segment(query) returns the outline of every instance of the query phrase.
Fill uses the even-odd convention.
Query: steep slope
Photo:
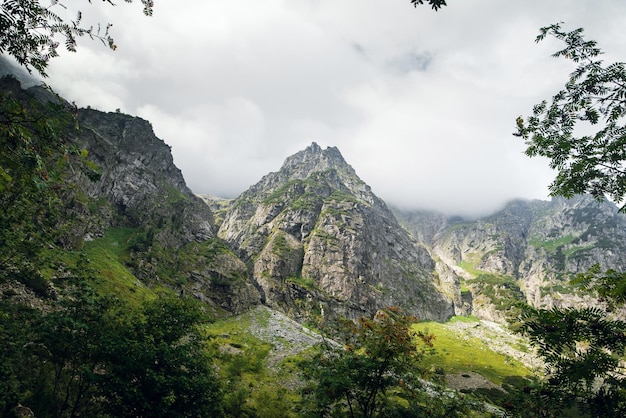
[[[506,289],[499,297],[521,298],[536,306],[547,306],[584,303],[585,295],[577,295],[568,283],[571,274],[585,271],[594,264],[598,264],[604,269],[612,268],[623,271],[626,267],[626,216],[617,213],[617,207],[609,202],[598,202],[589,196],[578,196],[571,199],[554,198],[550,201],[513,201],[493,215],[476,220],[446,219],[437,214],[421,212],[402,213],[398,211],[397,215],[414,236],[428,244],[434,254],[441,262],[466,280],[475,297],[479,287],[483,292],[489,287],[493,296],[493,289]],[[494,315],[483,310],[485,316]]]
[[[80,187],[82,198],[87,200],[88,215],[84,217],[82,236],[90,240],[100,235],[108,228],[130,227],[135,231],[130,237],[132,244],[129,248],[129,265],[136,276],[146,283],[164,285],[193,293],[197,297],[231,312],[240,312],[259,302],[259,294],[249,280],[245,265],[216,236],[213,216],[209,207],[188,189],[180,171],[174,164],[169,146],[155,136],[149,123],[141,119],[118,113],[105,113],[89,109],[81,109],[78,113],[79,133],[75,143],[88,151],[89,158],[100,170],[100,180],[92,181],[79,174],[74,177]]]
[[[356,174],[334,146],[323,150],[314,143],[306,149],[288,158],[279,172],[269,174],[232,202],[226,211],[218,233],[250,266],[265,303],[300,318],[315,321],[320,320],[327,314],[341,314],[353,317],[374,312],[384,306],[397,305],[422,318],[444,319],[453,313],[452,302],[435,287],[434,263],[423,246],[416,245],[398,224],[390,210]]]
[[[170,148],[160,139],[155,136],[149,123],[142,119],[119,113],[105,113],[89,109],[80,109],[79,114],[80,133],[76,143],[88,151],[90,160],[94,162],[101,173],[99,181],[80,181],[87,196],[93,199],[106,198],[110,205],[106,208],[115,213],[105,215],[110,227],[121,222],[129,226],[137,226],[149,224],[167,224],[173,227],[161,229],[157,238],[165,244],[179,246],[188,242],[206,240],[215,237],[212,213],[209,208],[188,189],[181,172],[174,164]]]
[[[71,271],[85,271],[85,261],[100,286],[121,296],[149,287],[156,288],[166,287],[191,294],[215,307],[217,311],[240,312],[260,302],[260,295],[250,280],[246,266],[217,235],[212,213],[209,207],[188,189],[180,171],[174,166],[170,148],[156,137],[147,121],[119,113],[105,113],[90,109],[77,109],[49,90],[39,86],[23,90],[16,78],[1,78],[0,90],[27,107],[39,102],[46,111],[47,121],[64,120],[63,131],[56,132],[69,151],[60,157],[66,163],[64,185],[52,185],[62,192],[62,200],[54,203],[56,229],[54,245],[47,245],[49,265],[38,266],[52,282],[69,275]],[[39,280],[37,285],[40,292],[46,293],[45,285]]]

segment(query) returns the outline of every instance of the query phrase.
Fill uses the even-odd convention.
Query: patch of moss
[[[304,189],[305,184],[309,183],[316,183],[310,179],[303,180],[299,179],[295,179],[289,181],[272,192],[261,202],[264,204],[275,204],[279,202],[283,202],[289,199],[294,200],[299,196],[300,196],[304,193]]]
[[[307,290],[317,290],[319,289],[315,280],[311,278],[305,277],[306,278],[300,277],[290,277],[286,278],[287,283],[292,283],[297,285]]]
[[[291,209],[297,211],[313,211],[317,209],[321,204],[321,200],[319,196],[312,192],[305,192],[290,205]]]
[[[338,242],[338,238],[333,235],[330,234],[321,229],[317,228],[315,228],[315,230],[314,228],[309,236],[308,235],[309,240],[313,237],[315,237],[325,241],[328,243],[333,244],[337,244]]]
[[[274,236],[272,242],[272,253],[278,256],[278,257],[282,257],[291,253],[292,249],[287,240],[283,232],[277,232]]]
[[[325,200],[325,201],[330,202],[334,201],[337,202],[347,202],[351,203],[356,204],[360,203],[360,201],[350,193],[337,190],[334,190]]]
[[[165,194],[165,201],[170,205],[176,204],[182,202],[190,202],[190,198],[179,190],[170,184],[163,181],[160,182],[161,190],[164,190]]]
[[[89,213],[93,215],[98,214],[101,208],[109,207],[110,205],[107,199],[105,198],[100,198],[98,199],[88,199],[87,203],[87,207],[89,211]]]

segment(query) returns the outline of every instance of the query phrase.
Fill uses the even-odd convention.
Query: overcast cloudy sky
[[[553,176],[545,161],[525,158],[521,141],[513,136],[516,116],[528,114],[534,104],[558,91],[573,67],[567,62],[548,56],[562,45],[553,40],[534,44],[539,27],[563,20],[568,30],[580,27],[606,51],[606,61],[626,61],[626,2],[622,0],[448,0],[448,7],[434,13],[427,5],[414,9],[408,0],[156,0],[154,17],[143,17],[139,0],[129,5],[119,0],[117,8],[98,2],[83,8],[84,19],[113,23],[112,32],[119,47],[114,53],[97,42],[82,39],[77,53],[64,53],[50,63],[48,83],[67,99],[107,111],[119,110],[150,120],[158,136],[171,146],[175,160],[193,191],[233,198],[271,171],[277,171],[285,158],[315,141],[322,146],[337,146],[359,176],[389,203],[406,208],[424,208],[465,215],[486,214],[515,197],[547,199],[547,186]]]

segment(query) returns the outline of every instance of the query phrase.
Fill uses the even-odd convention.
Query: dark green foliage
[[[35,339],[35,335],[32,325],[39,320],[41,313],[37,310],[20,305],[0,301],[0,416],[11,416],[11,412],[23,395],[25,382],[32,377],[29,365],[30,359],[27,348]]]
[[[114,298],[99,296],[89,287],[78,283],[67,288],[60,300],[51,306],[51,312],[45,313],[6,302],[0,306],[0,342],[3,348],[0,352],[0,411],[4,417],[19,403],[28,406],[39,417],[109,416],[155,417],[215,416],[221,413],[221,388],[213,370],[211,359],[206,356],[197,326],[206,320],[196,302],[165,295],[145,304],[137,311]]]
[[[335,332],[335,338],[341,341],[343,346],[339,347],[327,341],[313,359],[302,363],[304,375],[312,383],[309,394],[314,402],[314,414],[321,416],[360,416],[364,417],[379,416],[425,416],[429,413],[435,413],[434,409],[441,407],[441,416],[455,416],[442,413],[449,407],[444,407],[445,399],[441,403],[432,401],[424,392],[420,378],[423,374],[419,364],[427,347],[431,346],[433,335],[412,331],[411,326],[417,319],[404,315],[395,308],[391,308],[384,311],[379,311],[373,319],[362,317],[356,322],[345,320]]]
[[[445,0],[427,0],[427,4],[429,4],[433,10],[437,11],[438,10],[447,5]],[[424,0],[411,0],[411,2],[416,8],[419,4],[420,5],[424,4]]]
[[[576,275],[572,282],[575,285],[580,285],[586,290],[596,293],[602,302],[606,302],[610,310],[618,307],[626,305],[626,273],[616,271],[612,269],[602,272],[599,265],[596,264],[586,272]]]
[[[486,396],[490,401],[500,406],[507,412],[507,416],[525,418],[558,418],[567,417],[571,418],[582,417],[588,417],[575,407],[565,407],[550,397],[548,391],[545,390],[541,381],[536,378],[522,380],[518,382],[503,384],[503,388],[506,389],[507,393],[500,391],[496,398],[490,396]],[[484,390],[479,392],[488,393]]]
[[[41,250],[46,244],[54,243],[61,233],[59,229],[62,205],[60,197],[64,190],[64,170],[81,155],[80,151],[68,143],[68,137],[74,131],[75,121],[71,112],[62,105],[39,102],[22,91],[17,81],[11,78],[2,78],[0,82],[0,175],[0,280],[12,278],[22,281],[44,295],[47,287],[37,271],[37,262]]]
[[[112,416],[153,417],[217,416],[221,410],[221,391],[210,362],[203,350],[203,342],[196,327],[204,319],[197,304],[183,299],[170,296],[164,296],[145,305],[140,315],[133,317],[127,327],[122,330],[121,337],[104,347],[110,365],[97,381],[106,399],[104,407]]]
[[[539,387],[539,391],[556,413],[568,407],[577,406],[582,410],[590,412],[593,417],[608,417],[623,416],[626,412],[626,381],[621,371],[620,361],[626,350],[626,322],[608,318],[603,310],[597,308],[567,309],[555,308],[550,310],[527,308],[523,316],[522,331],[526,333],[546,363],[547,380]]]
[[[58,56],[57,50],[59,43],[56,37],[60,35],[64,40],[65,47],[69,51],[75,51],[78,37],[87,36],[92,39],[96,38],[112,49],[116,49],[114,41],[109,34],[110,23],[106,25],[105,29],[82,26],[82,13],[78,11],[75,19],[65,20],[53,11],[53,6],[64,7],[54,1],[47,7],[36,0],[3,0],[0,4],[0,54],[5,52],[11,55],[22,65],[26,67],[29,71],[33,68],[45,76],[45,69],[50,58]],[[145,15],[152,15],[153,0],[142,0]],[[106,0],[109,4],[113,4],[112,0]],[[129,3],[133,0],[124,0]]]
[[[36,415],[53,417],[95,415],[100,414],[100,405],[91,400],[100,393],[95,385],[97,374],[105,371],[103,347],[116,339],[115,319],[118,302],[111,298],[99,297],[88,287],[72,288],[70,293],[55,305],[56,309],[52,312],[43,316],[33,326],[36,333],[27,351],[32,368],[32,375],[28,382],[30,394],[22,402],[35,411]]]
[[[566,43],[565,48],[555,53],[554,57],[565,57],[578,64],[564,88],[553,97],[550,106],[545,100],[533,109],[533,116],[517,120],[518,131],[516,135],[524,138],[527,146],[526,155],[549,157],[551,167],[558,170],[557,176],[550,188],[552,194],[570,197],[576,194],[589,193],[599,200],[607,195],[623,205],[620,210],[625,211],[624,198],[626,194],[626,127],[620,125],[626,115],[626,65],[620,62],[606,65],[598,58],[602,53],[594,41],[585,41],[582,28],[567,33],[561,30],[560,23],[541,28],[537,41],[541,41],[549,34]],[[548,310],[527,307],[523,315],[521,328],[529,337],[546,363],[547,378],[534,390],[529,389],[529,399],[541,399],[546,416],[561,416],[567,408],[574,408],[595,417],[613,417],[626,415],[626,381],[621,361],[626,349],[626,322],[610,316],[610,311],[626,303],[626,275],[610,269],[603,274],[597,265],[573,279],[573,284],[581,284],[583,289],[596,293],[600,299],[595,308],[555,308]],[[584,240],[607,222],[603,219],[591,219],[588,213],[580,212],[576,215],[579,221],[591,223],[591,227],[579,240]],[[574,128],[582,124],[595,130],[595,134],[578,136]],[[565,264],[566,255],[559,246],[555,255],[557,264]],[[571,251],[570,258],[585,257],[585,250]],[[600,246],[610,246],[610,242],[603,241]]]
[[[585,41],[582,28],[567,33],[561,30],[561,24],[554,24],[541,29],[536,41],[541,41],[549,34],[566,43],[566,47],[552,56],[570,59],[578,64],[564,88],[553,97],[550,106],[545,100],[533,108],[533,115],[524,120],[521,116],[517,120],[517,135],[525,139],[527,147],[526,154],[531,157],[542,156],[550,159],[550,167],[557,170],[557,176],[550,187],[552,195],[571,197],[577,194],[588,193],[599,199],[609,196],[616,202],[623,202],[626,192],[626,127],[622,125],[626,110],[626,65],[621,61],[606,66],[599,57],[602,53],[594,41]],[[582,126],[586,128],[590,126],[595,130],[594,134],[578,136],[576,128]],[[626,204],[620,210],[626,211]]]

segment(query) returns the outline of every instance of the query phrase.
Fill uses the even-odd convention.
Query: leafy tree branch
[[[621,205],[621,211],[626,211],[624,200],[626,193],[626,128],[623,121],[626,116],[626,66],[622,61],[607,65],[599,58],[602,53],[595,41],[586,41],[581,28],[568,32],[563,31],[560,24],[554,24],[541,29],[535,41],[540,42],[550,35],[564,42],[566,46],[552,55],[568,59],[578,64],[563,89],[554,95],[550,104],[545,100],[533,108],[533,114],[525,119],[520,116],[517,120],[517,131],[515,135],[523,138],[527,147],[525,152],[529,157],[540,156],[550,158],[550,167],[557,170],[557,176],[550,186],[551,194],[571,197],[576,194],[588,193],[599,199],[609,197]],[[579,135],[580,128],[596,133]]]
[[[46,77],[45,70],[50,59],[58,56],[59,38],[63,41],[65,48],[69,51],[76,51],[77,43],[77,38],[87,36],[92,39],[98,39],[105,45],[114,50],[116,46],[114,40],[109,32],[112,24],[106,24],[103,29],[99,24],[96,28],[83,25],[82,12],[78,10],[74,19],[65,20],[54,10],[60,8],[67,9],[63,2],[56,0],[51,0],[49,6],[43,6],[40,0],[0,0],[0,53],[7,53],[15,58],[19,64],[25,67],[29,72],[33,69]],[[153,0],[141,0],[145,16],[151,16],[153,12]],[[111,5],[115,5],[112,0],[102,0]],[[134,0],[123,0],[128,4]]]

